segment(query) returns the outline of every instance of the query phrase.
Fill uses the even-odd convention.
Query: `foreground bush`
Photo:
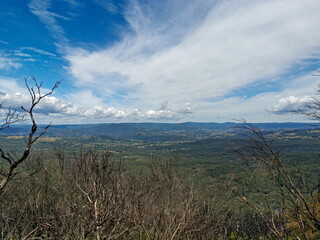
[[[186,178],[183,172],[175,167],[175,159],[153,159],[150,164],[134,174],[127,170],[121,161],[113,161],[109,152],[81,151],[72,157],[66,157],[62,150],[56,149],[54,160],[48,160],[48,156],[43,154],[34,156],[26,161],[16,179],[3,193],[0,197],[0,239],[142,239],[283,239],[297,239],[294,237],[306,235],[306,239],[317,239],[318,231],[312,227],[312,222],[306,217],[297,218],[294,212],[287,211],[283,214],[276,209],[256,209],[245,199],[245,205],[241,205],[241,201],[223,187],[225,183],[218,183],[213,186],[196,186]],[[305,234],[301,235],[301,223],[296,220],[304,219]],[[270,226],[269,219],[277,229],[277,235]]]

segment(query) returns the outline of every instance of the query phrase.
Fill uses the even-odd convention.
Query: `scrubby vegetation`
[[[18,136],[3,136],[0,140],[1,145],[0,152],[2,160],[0,164],[1,181],[0,190],[0,239],[138,239],[142,240],[153,239],[163,240],[174,239],[320,239],[320,193],[318,147],[314,140],[319,131],[315,130],[281,131],[262,131],[254,125],[245,122],[237,132],[217,135],[203,131],[199,135],[193,128],[192,137],[187,135],[185,129],[174,134],[171,129],[168,139],[163,132],[158,132],[158,138],[143,141],[141,128],[137,139],[113,139],[102,137],[49,138],[44,141],[40,141],[51,124],[39,129],[33,114],[33,109],[43,97],[40,91],[41,85],[34,80],[35,88],[30,87],[25,81],[31,97],[31,108],[22,108],[31,119],[32,124],[26,137]],[[22,116],[13,111],[9,110],[0,131],[21,120]],[[57,83],[47,95],[52,93],[58,85]],[[13,149],[9,149],[10,142],[15,144]],[[279,151],[283,147],[287,147],[286,151]],[[182,164],[178,160],[182,157]]]

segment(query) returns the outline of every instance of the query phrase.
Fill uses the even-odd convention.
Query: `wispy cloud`
[[[63,0],[66,2],[70,5],[74,7],[77,7],[82,4],[77,0]]]
[[[57,18],[59,18],[65,20],[69,20],[70,18],[61,15],[50,11],[51,4],[51,0],[32,0],[28,5],[31,12],[38,17],[39,17],[40,20],[50,32],[54,38],[58,41],[58,44],[63,45],[68,43],[69,42],[65,35],[65,33],[63,29],[59,24],[57,20]]]
[[[134,108],[143,106],[144,112],[162,102],[167,101],[173,105],[183,105],[188,102],[195,106],[206,106],[208,114],[214,117],[214,112],[207,109],[213,108],[215,99],[220,99],[238,89],[251,85],[274,81],[274,77],[287,74],[293,66],[298,65],[306,58],[318,58],[320,46],[320,32],[313,30],[318,28],[320,2],[316,0],[311,0],[304,2],[296,0],[244,1],[183,1],[173,0],[141,4],[137,1],[131,1],[125,12],[125,16],[132,30],[125,34],[122,41],[103,50],[90,52],[84,49],[71,49],[66,58],[70,63],[70,72],[76,80],[75,84],[110,98],[116,98]]]
[[[10,44],[6,41],[2,40],[0,40],[0,43],[5,45],[9,45]]]
[[[0,52],[0,69],[3,70],[17,69],[21,67],[22,66],[20,62],[16,61],[18,60],[6,54],[1,54]]]
[[[44,51],[44,50],[32,47],[22,47],[20,48],[23,52],[25,50],[34,52],[39,54],[44,55],[55,57],[56,57],[56,55],[47,51]]]
[[[19,57],[28,57],[28,58],[32,56],[29,54],[24,53],[20,52],[15,52],[17,53],[12,54]]]
[[[36,62],[37,60],[37,58],[31,54],[24,52],[21,48],[17,50],[4,50],[1,52],[0,53],[0,69],[6,70],[10,70],[19,69],[23,67],[25,62]]]
[[[114,13],[118,12],[118,10],[116,6],[113,1],[114,0],[93,0],[94,3],[102,7],[109,12]]]

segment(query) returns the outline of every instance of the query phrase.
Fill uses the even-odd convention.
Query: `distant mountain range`
[[[47,131],[46,136],[55,137],[71,137],[96,136],[119,139],[139,139],[144,140],[149,139],[153,141],[167,139],[177,140],[200,139],[212,136],[223,135],[229,133],[235,133],[242,124],[233,122],[220,123],[208,122],[210,123],[190,122],[186,122],[184,123],[114,123],[92,124],[53,125]],[[265,131],[278,130],[297,130],[318,128],[319,125],[308,123],[296,123],[289,122],[285,123],[255,123],[254,125]],[[22,136],[27,135],[30,129],[30,125],[21,124],[17,124],[0,132],[0,135],[18,135]],[[39,125],[39,130],[43,129],[44,125]]]

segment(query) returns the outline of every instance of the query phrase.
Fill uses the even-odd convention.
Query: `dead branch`
[[[49,92],[42,94],[41,90],[43,82],[39,84],[35,78],[35,77],[30,78],[33,82],[34,86],[30,86],[28,82],[30,80],[27,78],[25,78],[25,84],[31,98],[31,104],[30,108],[25,108],[23,105],[21,108],[29,117],[32,123],[27,139],[26,145],[22,153],[19,157],[14,157],[7,152],[0,148],[0,153],[1,158],[5,160],[9,165],[7,170],[3,178],[0,182],[0,195],[8,183],[14,176],[14,170],[29,156],[32,146],[40,137],[44,135],[49,127],[50,127],[51,123],[48,124],[42,131],[38,132],[37,131],[38,126],[35,119],[34,112],[35,107],[39,104],[41,100],[48,96],[52,94],[55,89],[60,85],[61,81],[56,82]],[[12,113],[9,109],[9,113],[6,117],[5,122],[2,126],[2,129],[7,127],[16,122],[19,121],[19,113],[18,116],[14,110]]]

